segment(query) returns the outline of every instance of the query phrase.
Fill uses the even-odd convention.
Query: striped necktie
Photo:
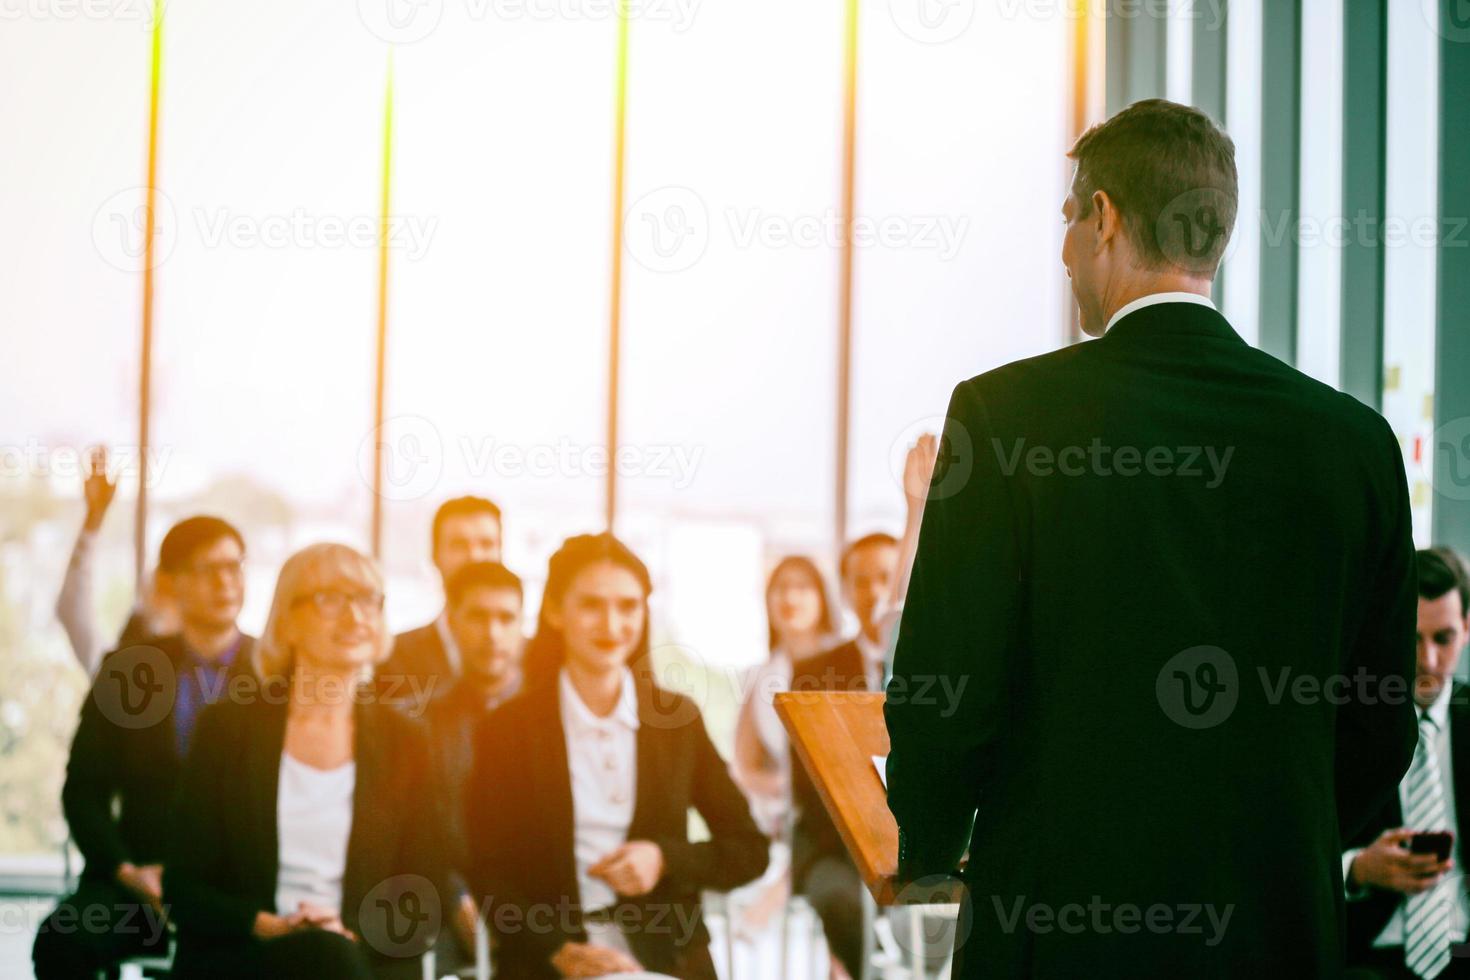
[[[1405,909],[1405,963],[1410,971],[1426,980],[1437,977],[1450,963],[1450,938],[1451,918],[1459,882],[1458,876],[1444,878],[1433,889],[1407,897]],[[1438,727],[1426,711],[1420,716],[1418,744],[1408,777],[1408,791],[1405,809],[1406,825],[1416,831],[1443,830],[1448,824],[1435,742]]]

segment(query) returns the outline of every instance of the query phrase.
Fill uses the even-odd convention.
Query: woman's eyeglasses
[[[355,611],[364,616],[372,616],[382,612],[384,605],[384,595],[379,592],[366,592],[348,593],[336,590],[318,590],[294,599],[293,606],[309,602],[324,616],[333,617],[340,615],[350,602]]]

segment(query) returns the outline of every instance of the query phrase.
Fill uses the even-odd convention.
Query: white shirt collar
[[[456,678],[462,674],[462,657],[448,622],[446,608],[434,622],[437,633],[444,648],[451,672]]]
[[[1442,732],[1446,730],[1453,683],[1447,679],[1439,694],[1426,711],[1428,715],[1433,721],[1438,731]]]
[[[1126,315],[1149,306],[1166,303],[1181,302],[1206,306],[1215,310],[1215,305],[1210,298],[1196,293],[1180,291],[1172,291],[1149,294],[1138,298],[1126,304],[1115,312],[1108,321],[1104,331],[1105,334],[1116,323]]]
[[[857,636],[856,641],[864,660],[865,664],[882,663],[886,658],[884,649],[879,645],[869,640],[866,633],[860,631]]]
[[[639,724],[636,688],[631,670],[624,667],[619,699],[611,714],[602,718],[591,711],[576,690],[565,668],[559,674],[559,697],[565,721],[579,730],[605,728],[615,723],[631,730],[638,730]]]

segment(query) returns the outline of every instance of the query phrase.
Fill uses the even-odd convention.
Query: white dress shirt
[[[1436,727],[1434,747],[1440,773],[1447,826],[1442,828],[1408,828],[1417,831],[1449,830],[1455,833],[1451,855],[1455,869],[1461,868],[1461,849],[1453,775],[1452,750],[1449,728],[1449,708],[1452,684],[1446,683],[1437,698],[1427,710]],[[1464,942],[1470,929],[1470,906],[1464,886],[1456,889],[1457,900],[1451,915],[1450,936],[1452,943]],[[1403,945],[1404,902],[1400,901],[1383,929],[1373,943],[1374,948]],[[1349,882],[1348,873],[1353,861],[1363,849],[1357,848],[1343,852],[1344,883]],[[1402,811],[1407,811],[1409,780],[1407,773],[1398,787]],[[1348,901],[1363,899],[1368,893],[1366,889],[1355,890],[1347,886]]]
[[[789,742],[785,727],[774,707],[774,694],[791,690],[794,660],[790,653],[778,646],[764,662],[752,669],[749,677],[746,697],[752,700],[751,711],[755,732],[764,749],[772,758],[783,773],[789,771],[790,755]],[[819,650],[827,650],[835,640],[825,634],[815,646]]]
[[[435,627],[445,651],[451,674],[456,678],[462,676],[462,656],[448,623],[447,616],[447,611],[445,609],[435,621]]]
[[[277,915],[295,914],[301,901],[340,912],[342,901],[342,883],[351,828],[356,771],[352,760],[331,770],[319,770],[282,753],[280,768],[277,807],[278,846]]]
[[[769,658],[751,671],[747,697],[752,698],[751,713],[755,733],[762,746],[782,772],[786,771],[789,761],[789,743],[785,728],[774,708],[774,694],[791,690],[793,675],[793,661],[785,651],[778,648],[770,654]]]
[[[631,671],[625,667],[619,700],[611,713],[605,717],[596,716],[585,704],[563,668],[559,678],[559,696],[574,808],[574,848],[580,907],[588,912],[614,906],[618,896],[607,883],[588,874],[586,870],[625,842],[634,811],[637,766],[636,735],[639,725],[635,684]]]
[[[1157,304],[1181,302],[1205,306],[1215,310],[1215,305],[1210,298],[1196,293],[1181,291],[1173,291],[1150,294],[1140,297],[1126,304],[1115,312],[1107,323],[1104,333],[1125,316],[1140,309]]]
[[[856,642],[862,656],[868,691],[883,692],[887,647],[869,640],[865,632],[859,632]]]
[[[85,529],[79,534],[70,558],[56,604],[57,616],[67,635],[77,660],[89,677],[94,673],[103,651],[94,621],[93,592],[93,568],[95,561],[96,533]]]

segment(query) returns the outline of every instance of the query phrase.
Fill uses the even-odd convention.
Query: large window
[[[1226,126],[1235,144],[1239,187],[1236,229],[1229,245],[1223,266],[1224,282],[1221,299],[1222,311],[1242,338],[1254,345],[1260,338],[1261,185],[1262,123],[1262,0],[1233,0],[1229,6],[1226,45]]]
[[[1343,62],[1344,34],[1342,0],[1307,0],[1302,6],[1302,35],[1312,40],[1302,48],[1302,93],[1300,165],[1300,212],[1295,227],[1278,215],[1267,215],[1268,235],[1296,235],[1299,264],[1297,303],[1297,368],[1330,385],[1339,385],[1341,362],[1342,284],[1344,236],[1352,231],[1343,221]]]
[[[59,793],[66,754],[85,682],[52,610],[80,518],[81,457],[93,442],[112,443],[121,486],[99,543],[96,586],[97,617],[105,633],[120,628],[132,595],[131,513],[137,484],[138,311],[141,267],[140,185],[144,158],[149,32],[141,19],[92,20],[57,16],[7,20],[0,32],[0,59],[5,78],[0,97],[0,129],[9,134],[11,151],[0,156],[0,211],[6,219],[0,239],[0,335],[6,354],[0,361],[0,661],[0,856],[38,855],[42,867],[58,867],[66,829],[60,817]]]
[[[1002,5],[980,5],[966,29],[939,30],[928,20],[911,21],[874,6],[864,22],[857,212],[891,234],[857,253],[850,534],[901,530],[904,505],[900,481],[905,450],[922,431],[938,433],[955,383],[1007,362],[1060,347],[1067,339],[1063,306],[1068,283],[1061,261],[1061,208],[1070,176],[1068,37],[1073,25],[1060,7],[1050,16],[1022,16]]]
[[[620,477],[619,531],[648,560],[656,578],[658,660],[694,670],[686,686],[697,691],[717,737],[729,733],[735,700],[722,669],[753,664],[767,656],[762,588],[766,572],[780,555],[794,551],[825,557],[833,515],[837,261],[830,239],[839,202],[844,5],[759,1],[736,5],[706,4],[688,26],[637,21],[631,25],[628,100],[622,444],[629,464]]]
[[[246,538],[248,562],[243,628],[257,632],[263,623],[279,565],[290,552],[310,541],[332,539],[363,546],[367,541],[369,485],[356,460],[371,420],[379,150],[386,59],[380,42],[363,30],[352,11],[273,0],[245,8],[178,3],[168,11],[160,180],[176,242],[159,268],[154,355],[155,443],[167,453],[151,508],[149,554],[173,520],[199,511],[215,512],[238,524]]]
[[[1409,474],[1416,540],[1423,546],[1430,544],[1434,415],[1433,410],[1438,237],[1439,233],[1437,185],[1439,137],[1437,115],[1440,38],[1414,5],[1390,4],[1388,10],[1387,146],[1385,256],[1384,414],[1399,436]]]
[[[427,229],[419,253],[393,255],[387,394],[390,444],[401,450],[405,467],[421,456],[425,467],[397,484],[385,482],[384,558],[390,578],[390,622],[397,628],[417,626],[436,615],[442,600],[429,552],[432,512],[444,498],[467,493],[488,496],[505,510],[505,562],[526,579],[530,612],[534,612],[548,556],[567,535],[602,530],[607,346],[616,24],[605,17],[501,17],[499,13],[552,9],[495,5],[447,5],[437,30],[396,52],[395,212]]]

